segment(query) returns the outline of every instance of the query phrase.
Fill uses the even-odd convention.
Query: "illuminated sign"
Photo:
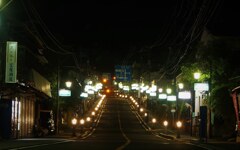
[[[71,96],[71,91],[66,89],[60,89],[59,92],[59,96],[61,96],[66,97]]]
[[[209,91],[209,84],[207,83],[194,83],[194,90],[197,91]]]
[[[178,98],[181,99],[191,99],[191,92],[189,91],[183,91],[178,93]]]
[[[160,99],[167,99],[167,94],[161,93],[163,94],[159,94],[158,97]]]
[[[86,97],[84,98],[88,97],[88,93],[82,92],[80,95],[80,97]]]
[[[174,95],[171,95],[167,96],[167,101],[176,101],[176,96]]]
[[[156,92],[150,92],[150,94],[149,92],[150,96],[156,96],[157,95]]]

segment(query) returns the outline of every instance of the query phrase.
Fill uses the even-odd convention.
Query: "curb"
[[[159,133],[158,135],[171,140],[177,139],[173,136],[162,133]]]

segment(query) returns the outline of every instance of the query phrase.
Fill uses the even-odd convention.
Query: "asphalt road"
[[[78,138],[74,140],[64,139],[53,139],[55,138],[48,139],[46,138],[41,141],[36,139],[26,141],[20,140],[31,145],[20,146],[19,144],[18,148],[11,148],[11,150],[23,149],[46,150],[50,149],[65,150],[122,150],[120,149],[129,150],[136,150],[145,149],[143,150],[160,149],[185,150],[212,149],[225,149],[224,146],[228,147],[230,146],[224,144],[219,147],[217,144],[207,145],[202,145],[184,142],[180,142],[172,140],[166,139],[153,133],[145,128],[141,122],[136,116],[135,110],[129,105],[129,101],[125,99],[113,98],[106,98],[101,109],[100,118],[96,127],[94,131],[88,136],[84,138]],[[4,149],[10,149],[9,147]]]

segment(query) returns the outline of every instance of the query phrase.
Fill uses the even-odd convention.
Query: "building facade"
[[[0,123],[0,138],[20,138],[31,137],[35,136],[36,128],[42,128],[42,132],[48,126],[47,124],[50,117],[51,109],[49,106],[52,100],[51,97],[50,82],[34,69],[29,67],[26,63],[28,59],[25,49],[18,49],[17,42],[7,42],[6,45],[2,44],[0,48],[0,55],[2,59],[0,61]]]

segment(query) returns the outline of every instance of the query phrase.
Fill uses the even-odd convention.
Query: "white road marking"
[[[65,141],[60,141],[53,143],[39,144],[35,145],[25,146],[16,148],[8,149],[11,150],[17,150],[26,149],[40,147],[45,146],[58,144],[70,142],[73,142],[75,140],[63,140]]]

